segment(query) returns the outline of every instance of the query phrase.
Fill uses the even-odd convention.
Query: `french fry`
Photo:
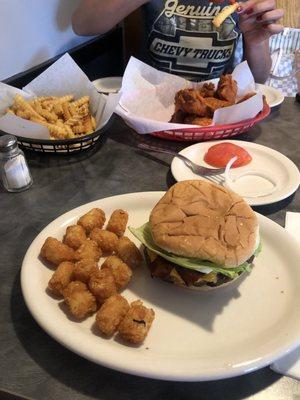
[[[96,122],[90,111],[89,104],[90,100],[89,96],[84,96],[75,101],[73,94],[69,94],[60,97],[52,96],[44,96],[35,98],[30,100],[26,100],[19,94],[15,96],[13,104],[6,111],[9,113],[14,114],[20,117],[40,124],[47,127],[49,131],[51,139],[67,139],[85,135],[93,132],[96,127]]]
[[[56,125],[52,124],[48,124],[47,126],[49,130],[51,137],[55,139],[65,139],[67,135],[66,131],[63,127]]]
[[[95,131],[96,127],[96,121],[94,117],[92,116],[91,115],[92,127],[93,131]]]
[[[89,103],[89,96],[84,96],[79,99],[73,102],[73,105],[77,107],[81,107],[83,105],[87,103]]]
[[[39,101],[42,103],[49,101],[52,101],[56,98],[53,96],[41,96],[43,97],[39,97]]]
[[[88,104],[84,104],[78,108],[78,114],[79,114],[83,117],[89,115],[89,108]]]
[[[77,113],[77,108],[73,103],[69,103],[69,111],[72,117],[76,115]]]
[[[36,116],[31,116],[30,119],[30,121],[38,123],[46,127],[48,127],[48,122],[44,121],[42,121],[38,118],[34,117]]]
[[[68,119],[66,122],[67,125],[71,126],[79,124],[81,120],[81,116],[77,114],[78,115],[75,115]]]
[[[218,28],[222,25],[223,22],[239,8],[239,4],[238,2],[223,8],[223,10],[216,16],[215,16],[212,22],[215,27]]]
[[[31,114],[30,115],[30,116],[34,116],[37,118],[41,118],[39,119],[44,120],[44,118],[37,113],[29,103],[30,102],[26,102],[24,98],[19,94],[18,93],[15,97],[15,103],[21,110],[26,111]]]
[[[73,131],[70,126],[69,126],[65,124],[64,127],[67,134],[67,137],[70,138],[74,138],[75,136],[74,132]]]
[[[60,98],[58,98],[58,101],[62,103],[69,102],[73,100],[74,98],[74,96],[70,94],[68,95],[66,95]]]
[[[80,135],[85,133],[85,127],[82,125],[77,125],[79,126],[74,126],[72,129],[72,130],[76,135]]]
[[[69,110],[68,103],[66,102],[64,103],[62,103],[63,115],[65,121],[71,118],[71,114]]]
[[[33,103],[32,106],[38,114],[44,118],[49,122],[51,123],[55,123],[58,119],[58,116],[54,113],[53,113],[42,107],[40,100],[36,99]]]
[[[61,102],[58,101],[53,104],[53,111],[58,117],[62,117],[63,115],[63,110]]]

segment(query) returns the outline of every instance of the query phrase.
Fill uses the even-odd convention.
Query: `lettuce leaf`
[[[151,251],[167,260],[176,264],[183,267],[199,271],[199,272],[208,273],[212,271],[216,273],[220,273],[233,279],[241,273],[245,271],[250,272],[251,270],[251,264],[246,262],[239,266],[234,268],[224,268],[221,266],[205,260],[194,258],[188,258],[175,255],[164,250],[157,246],[153,240],[150,229],[149,223],[148,222],[138,228],[129,227],[129,229],[134,236],[145,246]],[[261,244],[257,250],[260,248],[261,250]]]
[[[262,245],[261,241],[260,241],[258,246],[254,252],[254,256],[257,257],[262,250]]]

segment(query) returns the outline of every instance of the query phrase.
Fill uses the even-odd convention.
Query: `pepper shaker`
[[[31,186],[33,182],[25,157],[23,151],[19,149],[16,137],[12,135],[5,135],[0,137],[0,161],[1,175],[2,183],[5,189],[10,192],[19,192],[25,190]]]

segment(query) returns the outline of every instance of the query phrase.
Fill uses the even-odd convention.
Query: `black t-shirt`
[[[171,73],[183,76],[189,79],[200,81],[218,77],[223,73],[232,71],[235,47],[240,34],[237,23],[237,17],[236,13],[227,18],[220,28],[216,29],[212,23],[213,19],[226,4],[217,5],[209,1],[193,0],[153,0],[142,7],[145,25],[144,50],[144,59],[156,68]]]

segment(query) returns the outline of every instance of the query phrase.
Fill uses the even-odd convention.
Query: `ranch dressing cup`
[[[31,186],[33,182],[25,157],[23,151],[19,149],[16,137],[12,135],[5,135],[0,138],[0,167],[2,183],[5,189],[10,192],[19,192],[25,190]]]

